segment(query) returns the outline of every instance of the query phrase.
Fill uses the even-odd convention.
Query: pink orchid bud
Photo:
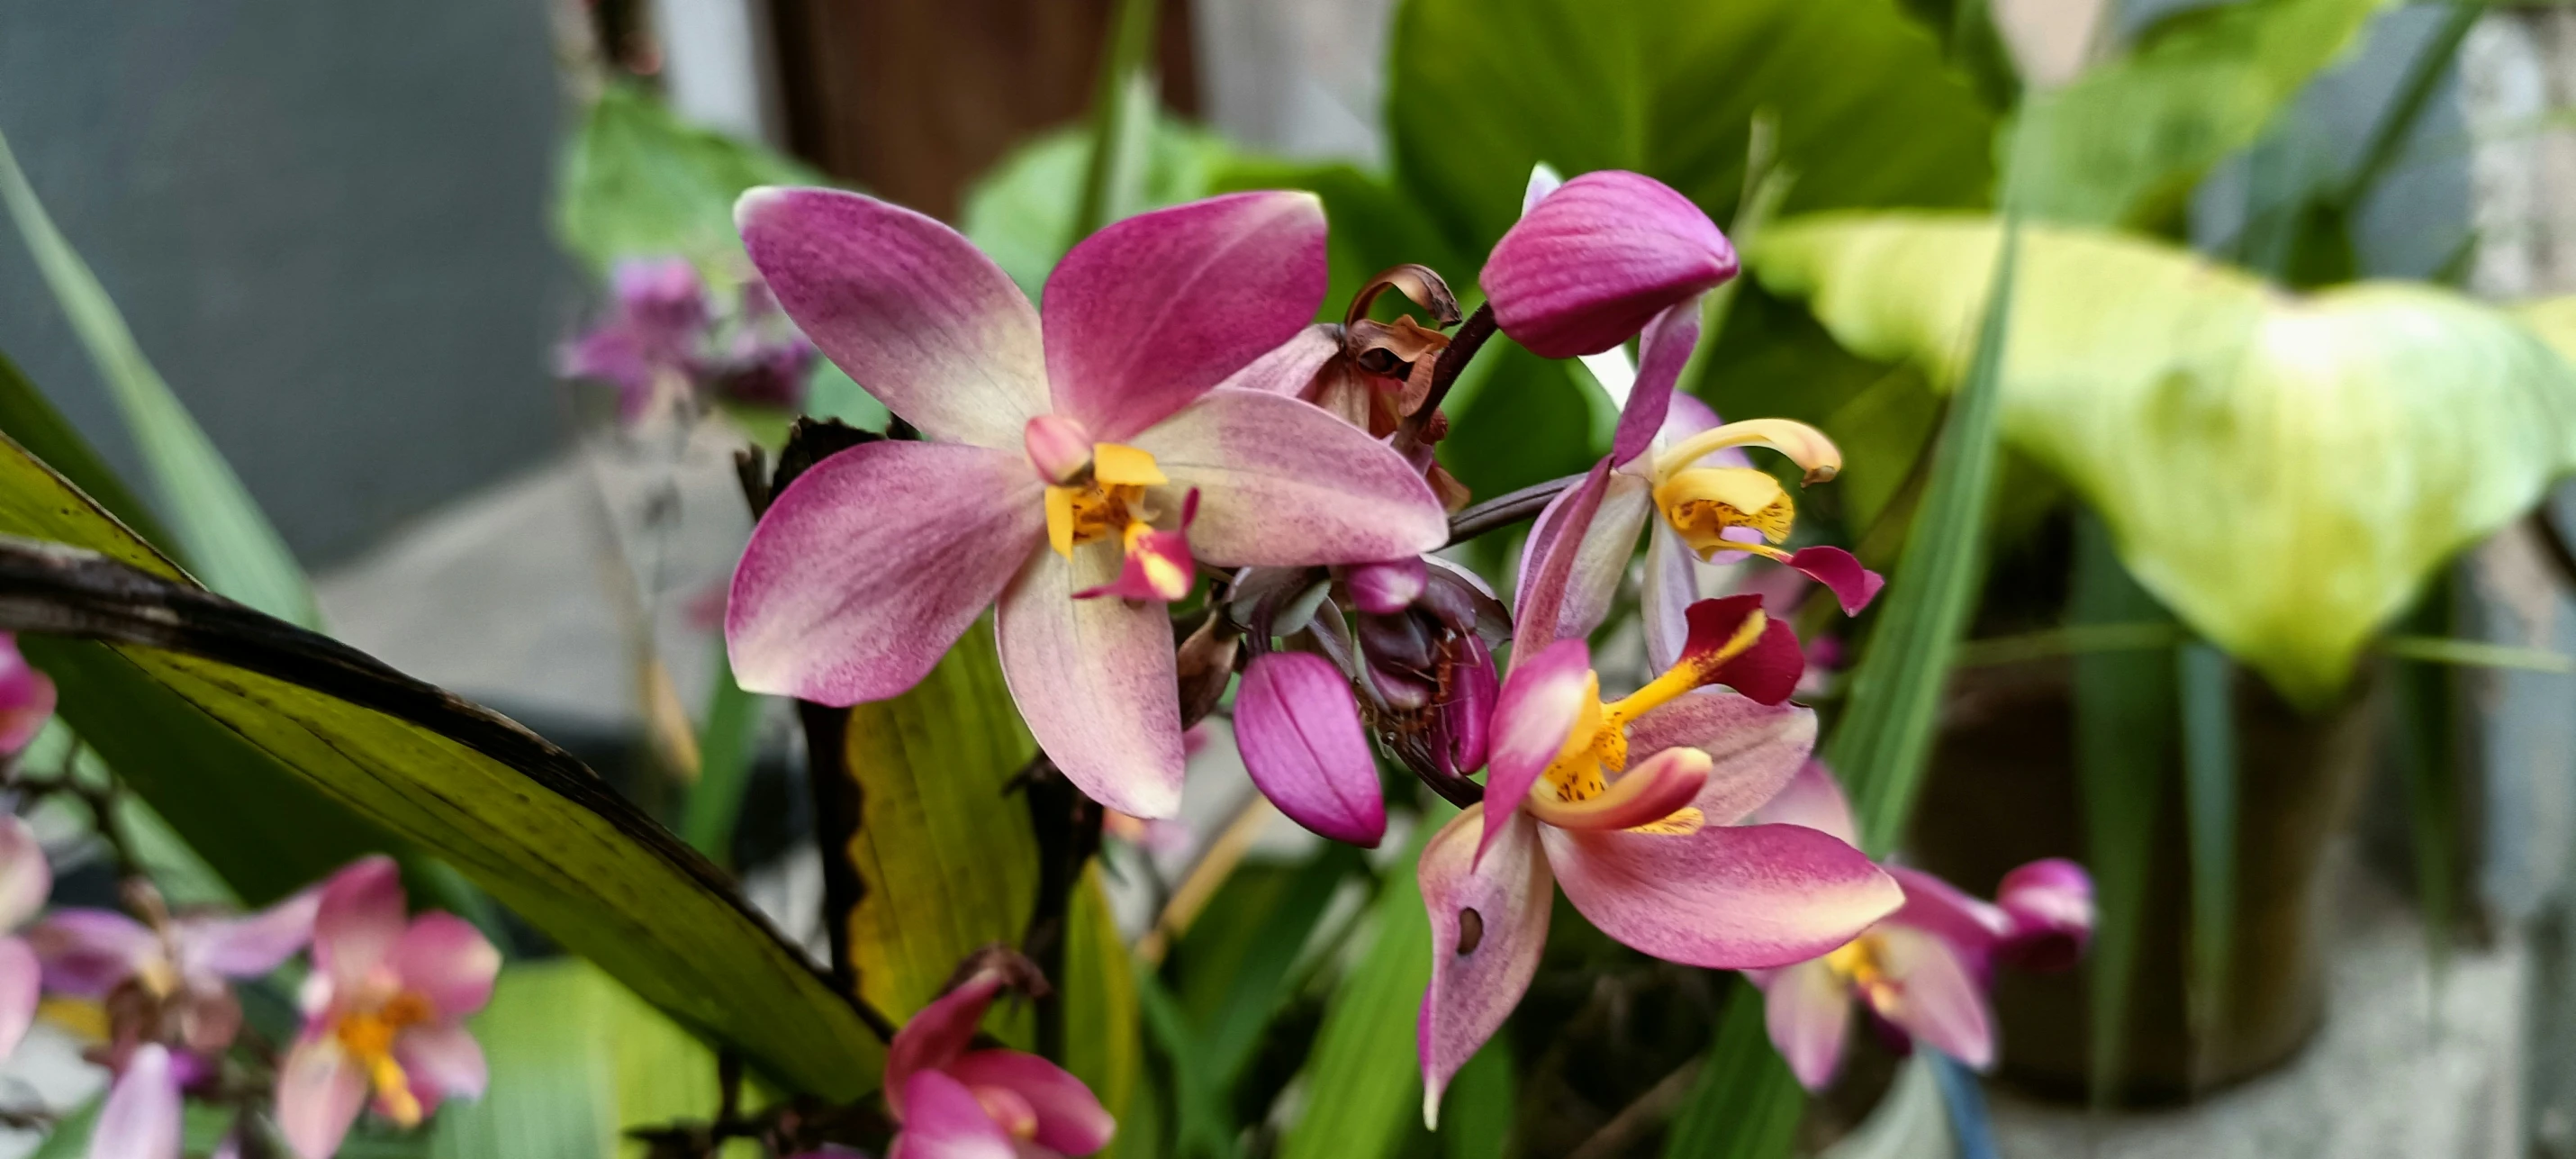
[[[1030,419],[1024,427],[1024,447],[1028,458],[1043,482],[1060,486],[1070,484],[1090,467],[1093,454],[1093,439],[1079,422],[1069,417],[1053,414],[1042,414]]]
[[[1436,755],[1448,764],[1440,771],[1453,775],[1469,775],[1486,765],[1488,748],[1489,722],[1500,691],[1500,677],[1490,650],[1481,639],[1471,633],[1460,636],[1450,649],[1446,699],[1435,706],[1433,733]]]
[[[1107,1145],[1115,1133],[1115,1121],[1081,1080],[1038,1056],[1007,1049],[972,1049],[975,1031],[995,997],[1013,980],[1010,968],[990,964],[917,1012],[898,1032],[888,1049],[883,1085],[889,1110],[903,1127],[889,1152],[896,1155],[1017,1155],[1025,1159],[1089,1155]]]
[[[28,664],[16,647],[14,637],[0,632],[0,753],[14,753],[30,743],[51,717],[57,701],[57,689],[48,677]]]
[[[1384,836],[1386,818],[1376,765],[1346,677],[1327,660],[1304,652],[1269,652],[1253,658],[1243,675],[1234,719],[1238,748],[1255,785],[1293,821],[1329,839],[1373,848]]]
[[[1620,170],[1579,175],[1536,201],[1494,248],[1480,276],[1500,328],[1521,345],[1544,357],[1563,358],[1603,352],[1637,335],[1660,312],[1733,278],[1740,267],[1734,249],[1715,224],[1685,196],[1652,178]]]
[[[705,284],[692,263],[681,257],[621,261],[612,272],[612,285],[621,322],[631,327],[649,350],[674,355],[685,353],[698,341],[711,316]]]
[[[1345,569],[1343,579],[1354,606],[1361,612],[1380,615],[1390,615],[1403,611],[1423,594],[1428,580],[1428,569],[1418,555],[1397,560],[1356,565]]]
[[[2028,863],[2009,872],[1999,884],[1996,901],[2012,923],[1998,950],[2000,956],[2023,968],[2038,971],[2054,971],[2072,967],[2089,943],[2095,918],[2092,882],[2087,871],[2071,860],[2053,858]]]

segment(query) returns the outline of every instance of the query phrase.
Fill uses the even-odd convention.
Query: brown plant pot
[[[2195,1042],[2186,1010],[2188,891],[2179,755],[2163,775],[2118,1087],[2111,1094],[2124,1104],[2168,1102],[2195,1097],[2281,1064],[2312,1036],[2325,1015],[2326,851],[2349,827],[2373,754],[2376,679],[2365,679],[2338,707],[2302,716],[2251,674],[2239,674],[2236,691],[2240,794],[2233,955],[2222,1013],[2212,1041]],[[1961,671],[1951,683],[1940,736],[1910,835],[1915,864],[1982,895],[2009,869],[2038,857],[2086,857],[2075,768],[2071,662],[2057,659]],[[2000,1076],[2043,1095],[2081,1101],[2089,1092],[2088,966],[2054,976],[2000,971],[1994,994],[2001,1038]]]

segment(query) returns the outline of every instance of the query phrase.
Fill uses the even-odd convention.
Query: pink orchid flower
[[[1931,874],[1899,866],[1886,867],[1904,889],[1904,907],[1827,954],[1785,967],[1746,972],[1765,995],[1768,1034],[1803,1086],[1823,1090],[1839,1068],[1855,998],[1885,1025],[1978,1070],[1991,1066],[1995,1051],[1993,1019],[1984,994],[1998,958],[2039,970],[2071,966],[2090,933],[2093,918],[2090,879],[2072,862],[2051,858],[2017,868],[2003,882],[2000,905],[1975,899]],[[1850,842],[1858,833],[1843,793],[1824,765],[1810,761],[1793,783],[1755,815],[1765,823],[1803,826]]]
[[[170,1050],[158,1043],[144,1043],[135,1050],[106,1097],[92,1131],[86,1153],[89,1159],[179,1159],[182,1153],[184,1108],[180,1070]]]
[[[1063,773],[1103,805],[1144,818],[1176,812],[1183,766],[1172,635],[1158,584],[1148,598],[1076,597],[1119,581],[1140,545],[1176,569],[1188,555],[1227,566],[1339,564],[1417,554],[1446,540],[1446,516],[1417,471],[1391,449],[1306,402],[1218,383],[1295,334],[1314,313],[1327,283],[1320,203],[1308,194],[1248,192],[1130,217],[1080,242],[1048,277],[1043,318],[995,265],[955,231],[925,216],[866,196],[819,189],[756,189],[736,211],[750,255],[784,308],[821,350],[927,440],[871,442],[826,459],[780,495],[756,530],[735,575],[726,627],[733,667],[746,688],[839,705],[892,697],[916,684],[989,604],[999,601],[996,632],[1005,678],[1032,732]],[[1170,538],[1192,489],[1201,500],[1181,553]]]
[[[1629,696],[1604,703],[1582,639],[1557,640],[1516,656],[1495,708],[1485,797],[1433,836],[1417,871],[1434,938],[1433,972],[1417,1031],[1430,1122],[1446,1083],[1507,1018],[1536,973],[1556,886],[1593,925],[1628,947],[1670,961],[1713,969],[1787,964],[1830,950],[1896,908],[1902,898],[1894,881],[1844,841],[1791,825],[1734,825],[1792,779],[1814,743],[1815,719],[1807,709],[1777,703],[1796,676],[1775,670],[1783,655],[1754,598],[1738,597],[1693,606],[1689,637],[1675,666]],[[1702,687],[1718,681],[1767,689],[1773,703]]]
[[[971,1049],[977,1026],[1008,978],[1004,971],[988,967],[920,1010],[896,1035],[889,1047],[883,1086],[889,1111],[901,1125],[887,1159],[1043,1159],[1089,1155],[1106,1146],[1115,1132],[1116,1122],[1082,1081],[1043,1058],[1006,1048]]]
[[[32,1024],[41,997],[42,965],[33,946],[13,933],[41,910],[52,889],[52,873],[34,831],[18,816],[0,817],[0,1057],[14,1051]]]
[[[57,702],[57,689],[50,679],[27,663],[17,648],[13,636],[0,632],[0,754],[15,753],[25,748],[51,718]]]
[[[488,1003],[501,960],[497,951],[470,923],[439,911],[408,920],[398,870],[390,859],[372,856],[339,871],[321,889],[314,921],[313,970],[302,997],[306,1024],[280,1069],[276,1101],[278,1123],[290,1147],[303,1159],[330,1159],[371,1096],[377,1113],[403,1127],[416,1126],[447,1097],[479,1097],[487,1081],[485,1058],[462,1021]]]

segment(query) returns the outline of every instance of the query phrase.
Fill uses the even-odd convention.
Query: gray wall
[[[569,320],[576,282],[545,233],[545,202],[560,117],[544,0],[449,0],[412,4],[315,0],[46,0],[0,4],[0,123],[37,191],[126,313],[142,345],[310,565],[350,554],[403,518],[536,458],[557,441],[561,425],[546,371],[548,350]],[[12,230],[0,229],[0,345],[139,484],[135,458],[93,373]]]

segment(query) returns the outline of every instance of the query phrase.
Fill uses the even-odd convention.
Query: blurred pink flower
[[[0,818],[0,1058],[15,1050],[32,1023],[41,995],[42,966],[33,947],[14,932],[42,909],[52,889],[52,874],[36,835],[23,819],[10,815]]]
[[[398,871],[392,860],[373,856],[341,870],[323,886],[314,920],[313,971],[305,986],[305,1027],[280,1068],[276,1102],[279,1128],[301,1159],[330,1159],[372,1094],[376,1112],[404,1127],[415,1126],[447,1097],[479,1097],[488,1079],[482,1050],[461,1023],[488,1003],[500,963],[499,953],[472,925],[450,914],[431,912],[408,920]]]
[[[1106,1146],[1115,1132],[1116,1122],[1082,1081],[1043,1058],[1010,1049],[970,1049],[978,1024],[1008,978],[1003,970],[988,967],[914,1014],[890,1043],[883,1084],[888,1109],[901,1126],[887,1159],[1040,1159],[1088,1155]]]
[[[113,1083],[96,1120],[86,1153],[89,1159],[180,1159],[183,1138],[183,1101],[180,1075],[170,1051],[158,1043],[146,1043],[136,1049]]]
[[[57,689],[48,677],[28,664],[18,650],[13,636],[0,632],[0,755],[18,752],[31,742],[51,717],[57,702]]]

